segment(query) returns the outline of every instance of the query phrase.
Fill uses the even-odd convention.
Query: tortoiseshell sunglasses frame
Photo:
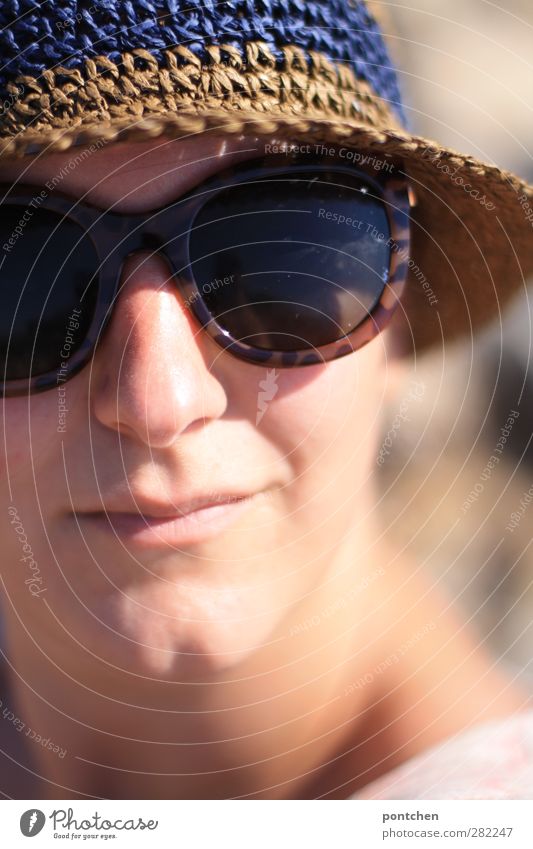
[[[117,213],[73,198],[54,190],[42,202],[41,206],[75,221],[91,239],[99,262],[98,296],[91,324],[84,340],[69,360],[65,381],[74,376],[91,360],[101,335],[109,322],[120,284],[122,268],[126,258],[137,250],[147,250],[163,254],[170,265],[179,292],[200,324],[219,346],[233,355],[250,363],[283,368],[298,367],[327,362],[354,352],[373,339],[386,327],[398,305],[407,279],[412,191],[400,160],[389,160],[386,168],[379,170],[370,167],[349,165],[330,155],[331,149],[326,156],[311,156],[304,154],[276,153],[249,160],[219,172],[181,197],[158,209],[140,214]],[[321,347],[287,351],[271,351],[232,339],[209,311],[194,278],[189,258],[189,236],[196,216],[217,189],[223,191],[238,181],[254,181],[278,173],[305,171],[315,167],[320,170],[363,177],[384,203],[390,228],[390,252],[389,275],[378,302],[363,321],[348,334]],[[57,385],[57,368],[44,374],[0,383],[0,395],[9,397],[45,391]],[[2,185],[0,191],[5,203],[25,205],[42,193],[42,186]],[[357,157],[364,162],[366,156]]]

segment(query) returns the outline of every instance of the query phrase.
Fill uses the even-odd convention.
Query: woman
[[[372,792],[372,782],[459,732],[523,712],[527,701],[416,565],[384,544],[375,474],[383,451],[380,411],[405,368],[406,355],[450,339],[495,315],[533,264],[533,242],[523,206],[532,192],[516,178],[410,135],[381,31],[365,3],[320,3],[159,4],[157,11],[120,2],[88,3],[0,11],[3,85],[8,105],[2,116],[3,375],[2,576],[3,659],[2,793],[14,798],[346,798]]]

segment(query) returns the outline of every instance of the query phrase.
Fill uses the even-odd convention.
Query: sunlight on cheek
[[[305,450],[306,443],[310,443],[314,449],[328,450],[346,427],[360,439],[376,428],[386,396],[388,376],[388,366],[382,345],[375,341],[354,354],[322,366],[314,366],[294,372],[278,370],[269,395],[265,392],[262,415],[258,428],[283,444],[286,450],[290,445],[293,450],[298,446]]]

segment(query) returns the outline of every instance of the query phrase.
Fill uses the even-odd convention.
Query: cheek
[[[299,370],[279,370],[277,380],[278,387],[257,428],[273,440],[299,472],[327,456],[328,462],[343,462],[357,450],[357,461],[361,463],[363,452],[368,453],[375,444],[379,431],[381,414],[385,399],[387,368],[382,346],[377,341],[352,355],[321,366],[314,366]]]
[[[14,485],[18,482],[24,486],[28,486],[37,470],[52,460],[56,462],[61,454],[61,435],[58,431],[58,399],[55,390],[29,397],[13,398],[5,399],[3,406],[3,433],[4,437],[0,454],[0,471],[4,482]],[[19,495],[24,496],[25,492],[21,491]]]

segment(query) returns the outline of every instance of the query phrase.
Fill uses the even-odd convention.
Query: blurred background
[[[411,554],[417,564],[432,571],[436,581],[445,582],[483,643],[533,691],[533,375],[531,367],[531,288],[528,296],[520,296],[501,319],[478,338],[451,347],[444,356],[431,356],[413,365],[385,417],[385,433],[391,433],[389,453],[378,467],[382,489],[382,507],[391,539]],[[533,5],[531,0],[398,0],[394,2],[375,2],[394,59],[400,68],[400,81],[412,131],[513,171],[533,183]],[[410,391],[414,380],[425,387],[421,397]],[[397,419],[402,399],[407,410],[406,419]],[[492,456],[500,460],[488,468]]]

